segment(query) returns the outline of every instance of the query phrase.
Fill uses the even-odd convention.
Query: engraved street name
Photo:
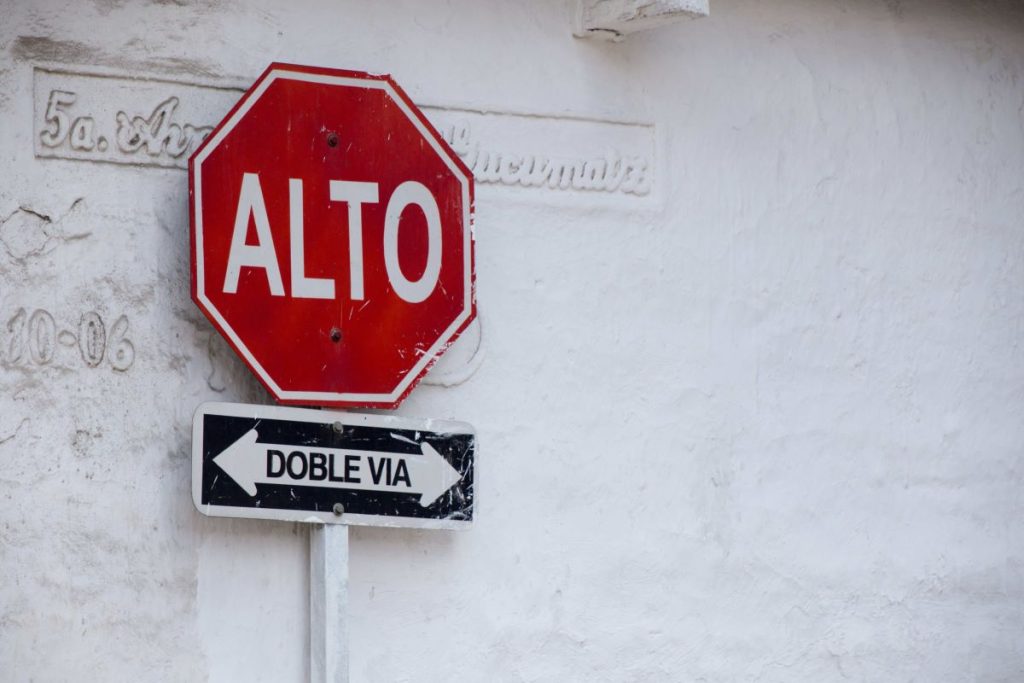
[[[38,67],[35,71],[35,156],[167,167],[186,168],[189,156],[212,130],[210,122],[218,120],[238,98],[240,91],[235,88],[222,88],[149,79],[145,80],[50,70]]]
[[[202,84],[37,66],[34,72],[34,143],[36,156],[186,169],[189,157],[245,90],[234,85]],[[514,191],[583,192],[641,198],[651,194],[654,182],[654,130],[652,125],[555,116],[533,116],[425,106],[422,110],[472,171],[477,183],[507,187]],[[600,140],[600,148],[594,149],[594,140]]]

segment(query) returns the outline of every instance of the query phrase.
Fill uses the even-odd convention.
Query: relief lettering
[[[188,159],[242,94],[243,89],[234,85],[204,85],[160,79],[137,79],[37,67],[35,71],[36,156],[186,169]],[[521,115],[426,106],[423,110],[453,150],[472,171],[477,183],[538,190],[560,194],[585,193],[641,198],[652,192],[654,135],[652,125],[558,116]]]
[[[129,324],[126,316],[120,316],[112,327],[108,337],[104,322],[96,311],[84,312],[79,319],[77,334],[69,329],[58,329],[56,319],[48,310],[40,308],[28,313],[25,308],[20,308],[7,320],[6,331],[9,336],[3,365],[7,367],[20,366],[45,366],[54,363],[57,358],[58,346],[77,347],[82,361],[86,367],[93,368],[99,367],[105,359],[112,370],[126,372],[134,363],[135,355],[134,346],[127,336]]]

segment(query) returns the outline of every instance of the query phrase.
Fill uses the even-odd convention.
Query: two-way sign
[[[473,428],[465,423],[268,406],[208,402],[197,409],[193,423],[193,500],[199,511],[210,516],[245,517],[279,520],[428,528],[456,528],[472,522],[475,443]]]

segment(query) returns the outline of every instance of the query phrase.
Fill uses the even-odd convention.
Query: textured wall
[[[503,114],[463,113],[506,154],[603,155],[623,120],[615,151],[645,161],[649,186],[633,192],[480,184],[476,200],[480,348],[463,346],[400,409],[401,414],[469,420],[479,432],[479,523],[468,533],[355,529],[350,544],[353,681],[903,681],[1024,681],[1024,170],[1024,11],[1019,3],[719,1],[707,17],[610,45],[572,39],[572,7],[561,2],[122,2],[65,3],[3,0],[0,35],[0,681],[302,681],[306,676],[308,533],[298,525],[202,518],[191,506],[188,483],[191,412],[203,400],[269,401],[188,299],[187,175],[166,155],[106,149],[118,159],[97,160],[97,134],[44,145],[47,97],[65,86],[108,127],[119,109],[144,116],[171,90],[195,124],[215,122],[220,104],[199,85],[234,88],[256,77],[271,59],[394,73],[417,102]],[[95,87],[70,71],[112,76]]]

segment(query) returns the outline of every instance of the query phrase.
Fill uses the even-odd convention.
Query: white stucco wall
[[[202,518],[189,499],[190,418],[201,400],[270,401],[188,299],[187,175],[180,169],[44,157],[34,93],[50,67],[102,106],[108,94],[66,73],[115,73],[109,94],[129,100],[156,79],[181,80],[181,107],[199,106],[196,86],[251,82],[271,59],[392,73],[416,101],[439,108],[502,112],[497,118],[465,113],[508,148],[539,154],[559,143],[601,155],[623,120],[621,147],[648,156],[651,186],[638,194],[478,185],[476,223],[481,349],[463,348],[399,410],[400,414],[466,420],[479,430],[478,524],[465,533],[354,529],[351,544],[351,652],[353,681],[1024,681],[1024,7],[1014,2],[841,2],[720,0],[710,16],[605,45],[572,39],[572,6],[561,2],[120,2],[68,3],[3,0],[0,23],[0,681],[302,681],[307,675],[307,529],[298,525]],[[92,368],[79,348],[79,322],[91,310],[126,339]],[[45,336],[47,316],[64,336],[22,348],[25,327]]]

